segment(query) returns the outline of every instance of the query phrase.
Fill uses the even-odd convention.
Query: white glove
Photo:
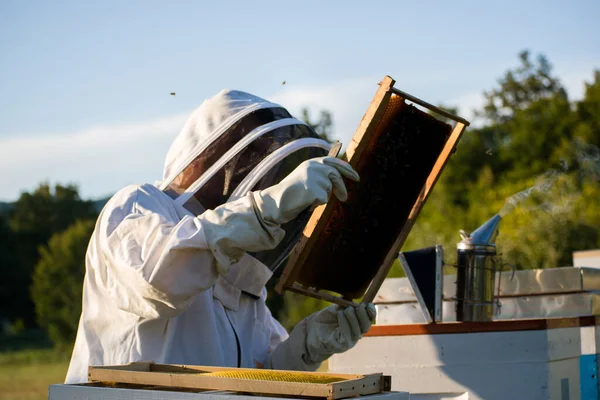
[[[351,306],[344,309],[335,304],[311,315],[297,325],[291,333],[289,338],[276,348],[271,357],[269,367],[276,369],[299,370],[316,370],[320,364],[334,354],[344,352],[353,347],[358,341],[370,328],[376,317],[376,310],[373,304],[361,304],[357,307]]]
[[[347,200],[347,191],[341,175],[358,182],[358,175],[347,162],[332,157],[310,159],[302,163],[278,184],[259,192],[252,192],[242,198],[222,205],[212,210],[207,210],[199,216],[207,243],[217,262],[217,268],[221,274],[226,274],[230,265],[237,263],[245,252],[254,252],[274,249],[284,237],[285,231],[278,226],[294,219],[300,212],[314,204],[322,204],[327,202],[331,190],[342,201]]]
[[[268,250],[275,248],[283,238],[286,233],[278,225],[261,219],[258,214],[256,204],[251,193],[237,200],[222,205],[212,210],[208,210],[197,217],[201,223],[207,243],[217,262],[217,270],[224,275],[228,272],[230,265],[237,263],[247,251],[254,252]]]
[[[307,334],[306,345],[309,357],[312,362],[322,362],[334,354],[344,352],[353,347],[357,342],[370,328],[376,317],[376,310],[373,304],[365,305],[364,303],[356,307],[350,306],[343,309],[336,305],[330,306],[308,317],[307,322]]]
[[[359,176],[348,163],[333,157],[322,157],[308,160],[302,163],[278,184],[264,190],[253,193],[259,213],[264,221],[277,224],[283,224],[292,220],[297,217],[299,213],[309,207],[323,204],[327,202],[332,191],[340,201],[347,201],[347,191],[342,176],[355,181],[359,181]]]

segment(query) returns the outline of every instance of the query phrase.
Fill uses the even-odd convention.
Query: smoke
[[[548,193],[561,174],[558,170],[550,170],[538,177],[534,185],[524,190],[513,195],[506,200],[504,205],[498,214],[502,217],[504,217],[526,201],[533,193],[541,193],[545,194]]]
[[[577,190],[573,190],[573,184],[569,177],[569,162],[565,158],[560,163],[560,170],[556,169],[549,170],[537,178],[534,185],[509,197],[498,214],[503,217],[512,212],[518,207],[526,211],[543,211],[555,216],[569,211],[579,194]],[[600,150],[595,146],[578,139],[574,143],[574,157],[578,175],[580,180],[600,180]],[[524,204],[533,194],[538,195],[540,202],[534,206],[525,206]]]
[[[579,139],[575,141],[575,150],[576,156],[579,166],[580,179],[592,179],[600,182],[600,149]]]

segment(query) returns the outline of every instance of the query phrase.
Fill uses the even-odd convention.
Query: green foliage
[[[270,280],[266,283],[267,295],[266,304],[273,316],[277,319],[282,314],[284,305],[284,297],[279,295],[275,291],[275,287],[280,278],[285,266],[282,265],[274,271],[273,275]]]
[[[487,93],[488,102],[480,115],[487,116],[489,124],[481,128],[468,129],[417,221],[402,250],[411,250],[441,243],[444,247],[446,263],[455,263],[455,245],[459,240],[458,229],[472,231],[493,215],[503,210],[508,211],[501,223],[497,243],[504,259],[521,269],[558,267],[572,265],[572,251],[600,247],[600,208],[597,200],[600,196],[600,153],[598,149],[600,120],[600,73],[595,72],[593,82],[586,85],[586,94],[582,101],[574,104],[569,101],[559,81],[552,77],[550,64],[541,56],[536,67],[529,60],[527,52],[520,54],[521,66],[507,73],[496,88]],[[505,202],[515,194],[528,189],[531,195],[514,206],[505,207]]]
[[[52,234],[62,231],[72,224],[75,220],[85,218],[94,218],[96,214],[92,202],[84,201],[80,198],[76,187],[72,185],[63,186],[59,184],[52,188],[47,183],[43,183],[32,193],[23,193],[14,205],[10,219],[10,225],[12,230],[23,237],[27,236],[32,238],[35,246],[46,243]]]
[[[25,331],[25,324],[23,320],[24,319],[19,318],[14,321],[14,322],[9,324],[7,332],[9,336],[17,336],[21,334]]]
[[[564,89],[557,78],[552,76],[552,66],[543,55],[538,55],[536,63],[532,62],[529,51],[525,50],[519,54],[520,65],[514,69],[507,71],[504,76],[498,81],[499,87],[483,92],[487,102],[478,114],[493,123],[502,123],[511,119],[515,111],[522,110],[534,102],[560,92],[564,93]]]
[[[406,274],[401,265],[399,261],[399,260],[396,259],[392,265],[392,266],[387,276],[390,278],[397,278],[406,277]]]
[[[0,354],[12,352],[19,352],[25,349],[48,349],[52,348],[52,344],[46,332],[39,328],[29,329],[21,329],[22,325],[21,324],[23,323],[18,320],[13,324],[21,326],[11,332],[10,331],[5,335],[0,335]]]
[[[577,104],[576,111],[577,119],[580,123],[577,127],[576,136],[586,143],[597,147],[600,146],[600,70],[596,70],[594,73],[594,81],[586,84],[585,98]]]
[[[48,245],[40,248],[41,257],[34,271],[32,288],[31,292],[39,325],[48,331],[50,339],[58,346],[67,346],[73,343],[76,335],[81,308],[82,292],[82,285],[85,269],[85,254],[94,226],[94,220],[76,221],[76,223],[63,232],[54,234],[49,241]]]
[[[572,265],[572,251],[591,249],[600,247],[600,221],[598,207],[589,207],[600,197],[600,187],[597,183],[585,182],[578,185],[576,175],[563,174],[557,178],[550,190],[535,192],[504,218],[501,234],[498,239],[498,247],[504,254],[504,258],[520,269],[531,269],[552,268]]]
[[[0,252],[2,255],[2,260],[0,263],[0,273],[2,277],[0,280],[0,319],[5,318],[10,321],[20,319],[23,310],[16,306],[15,299],[22,299],[27,300],[27,287],[29,280],[29,276],[26,269],[21,267],[14,249],[17,245],[17,240],[15,234],[10,230],[7,220],[4,216],[0,215]],[[20,292],[25,289],[25,293]]]
[[[13,204],[11,203],[4,202],[0,202],[0,216],[4,216],[9,214],[9,213],[13,208]]]
[[[11,320],[17,316],[25,321],[26,326],[34,326],[35,314],[33,304],[29,296],[29,288],[34,267],[39,258],[38,247],[47,243],[49,239],[53,234],[64,230],[78,219],[96,218],[97,214],[91,202],[82,200],[79,196],[76,187],[71,185],[64,186],[56,184],[53,189],[49,184],[43,183],[31,193],[22,193],[20,197],[14,204],[11,210],[7,221],[0,221],[0,238],[7,240],[1,246],[10,246],[11,251],[4,252],[9,256],[0,266],[5,274],[4,279],[0,287],[0,300],[11,299],[0,304],[0,316],[5,315]]]

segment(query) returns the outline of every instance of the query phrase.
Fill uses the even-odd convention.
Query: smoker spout
[[[470,236],[463,241],[463,242],[475,245],[492,245],[495,243],[496,237],[498,233],[498,226],[501,219],[500,215],[496,214],[473,232],[472,232]]]

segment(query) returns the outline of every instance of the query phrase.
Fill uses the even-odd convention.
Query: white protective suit
[[[66,383],[86,382],[88,365],[115,365],[144,360],[161,363],[300,370],[313,370],[331,354],[347,350],[365,333],[374,317],[374,308],[365,308],[340,310],[333,306],[311,316],[297,326],[290,336],[272,316],[265,303],[266,291],[264,286],[273,273],[269,268],[244,252],[266,250],[276,247],[284,234],[278,224],[289,220],[279,215],[277,223],[258,216],[257,205],[271,211],[280,201],[278,188],[230,197],[231,202],[198,215],[185,207],[188,196],[182,201],[166,193],[168,184],[207,147],[209,143],[235,121],[254,110],[278,106],[243,92],[223,91],[196,110],[168,152],[162,183],[127,186],[114,195],[101,212],[87,250],[82,313]],[[223,240],[224,232],[234,237],[245,229],[255,233],[251,247],[231,252],[226,249],[236,244],[235,240]]]

